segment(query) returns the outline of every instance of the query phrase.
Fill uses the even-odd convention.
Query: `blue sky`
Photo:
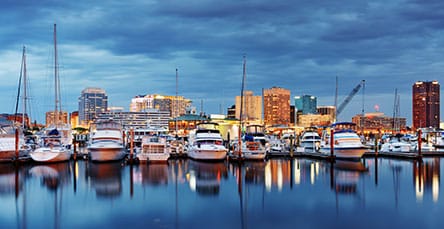
[[[0,10],[0,76],[2,80],[0,87],[0,113],[13,113],[20,69],[22,46],[27,46],[27,68],[30,81],[31,117],[40,121],[44,121],[44,112],[53,109],[52,64],[53,24],[57,22],[57,33],[63,106],[69,113],[78,109],[78,98],[84,87],[100,87],[107,91],[110,106],[121,106],[128,110],[130,99],[136,95],[154,93],[175,95],[176,91],[175,68],[179,69],[178,94],[191,99],[199,112],[202,104],[205,113],[226,113],[226,108],[234,104],[234,97],[240,94],[242,75],[242,58],[245,53],[247,59],[247,76],[246,89],[260,95],[262,89],[277,86],[290,89],[292,96],[307,94],[317,96],[319,105],[334,105],[335,77],[339,77],[338,102],[342,101],[361,80],[366,80],[364,99],[364,111],[373,113],[376,103],[382,111],[391,117],[393,110],[395,88],[400,96],[400,113],[411,124],[411,92],[413,82],[437,80],[443,85],[444,55],[444,1],[396,0],[391,1],[379,0],[365,1],[345,0],[341,1],[225,0],[152,1],[146,0],[110,1],[62,1],[50,0],[32,1],[2,0]],[[353,115],[362,112],[362,90],[354,98],[341,114],[339,120],[350,120]],[[441,104],[441,120],[444,113]]]

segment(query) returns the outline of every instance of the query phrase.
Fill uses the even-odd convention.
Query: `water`
[[[357,162],[338,161],[334,163],[312,159],[297,158],[293,159],[271,159],[265,162],[246,162],[241,165],[229,162],[209,163],[190,160],[172,160],[167,164],[145,164],[130,166],[123,163],[95,163],[83,161],[43,165],[24,165],[17,169],[12,164],[0,164],[0,228],[278,228],[359,228],[442,228],[444,224],[444,209],[440,186],[441,168],[441,158],[424,158],[423,162],[380,158],[367,158]]]

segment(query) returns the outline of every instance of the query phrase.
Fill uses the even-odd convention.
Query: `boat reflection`
[[[18,171],[16,171],[16,166],[15,168],[12,164],[6,163],[0,163],[0,195],[10,195],[16,193],[17,196],[21,189],[22,191],[23,183],[19,177]]]
[[[32,166],[29,170],[29,174],[33,177],[40,178],[41,180],[41,185],[46,187],[50,190],[54,191],[58,190],[61,186],[69,185],[71,181],[70,172],[70,162],[60,162],[62,163],[44,164]]]
[[[334,171],[334,180],[333,180],[335,192],[339,194],[350,195],[357,194],[358,190],[358,185],[360,177],[363,173],[368,172],[368,168],[364,166],[364,164],[360,161],[337,160],[333,163]]]
[[[136,183],[140,183],[143,185],[154,185],[152,186],[168,185],[168,164],[166,163],[151,163],[149,164],[141,164],[135,168],[134,174],[136,175]]]
[[[224,178],[226,179],[228,176],[228,171],[225,162],[205,162],[192,160],[188,160],[188,169],[187,178],[191,190],[196,192],[201,195],[206,196],[213,196],[219,194],[220,188],[221,179]]]
[[[108,162],[106,163],[89,163],[87,168],[88,172],[87,173],[91,180],[92,187],[96,190],[96,196],[99,198],[113,198],[122,195],[122,169],[123,167],[120,162]]]

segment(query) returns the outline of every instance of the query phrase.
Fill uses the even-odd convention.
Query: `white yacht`
[[[155,134],[151,135],[145,135],[142,139],[141,145],[140,152],[137,153],[137,158],[138,158],[140,162],[167,162],[169,157],[170,157],[170,150],[167,141],[167,136],[158,134]]]
[[[45,130],[44,134],[41,137],[39,146],[32,152],[29,154],[34,161],[43,163],[43,162],[47,163],[67,161],[71,158],[72,153],[70,148],[69,139],[70,134],[71,135],[70,131],[66,132],[64,131],[60,131],[56,128],[50,128]],[[64,135],[68,133],[68,136]]]
[[[87,147],[90,157],[92,161],[114,161],[123,159],[126,155],[124,144],[123,133],[122,126],[118,123],[111,120],[97,122],[93,125],[93,129],[90,134],[89,143]]]
[[[331,139],[330,132],[333,128],[333,153],[336,158],[349,159],[360,159],[368,149],[365,145],[363,145],[360,138],[353,128],[357,124],[350,122],[339,122],[331,125],[330,129],[325,129],[322,134],[321,141],[320,152],[325,155],[331,155]]]
[[[24,136],[21,128],[15,127],[11,124],[12,125],[0,125],[0,162],[5,161],[13,161],[17,156],[20,157],[26,156],[31,150],[31,147],[25,143]],[[16,129],[18,131],[18,135],[16,139]],[[18,142],[16,147],[16,141]]]
[[[197,125],[197,128],[194,133],[190,134],[188,147],[187,152],[188,156],[193,159],[200,160],[224,160],[227,155],[227,148],[223,144],[223,140],[220,132],[218,129],[218,123],[201,123]]]
[[[397,135],[395,136],[386,136],[383,140],[380,151],[382,153],[407,153],[411,153],[413,149],[412,144],[403,140],[401,135]]]
[[[242,137],[241,145],[240,149],[242,157],[247,160],[264,160],[269,150],[269,144],[265,137],[264,128],[259,125],[250,125],[246,127],[246,133]],[[234,145],[234,152],[239,151],[239,144],[237,141]]]
[[[308,129],[306,129],[301,135],[299,141],[300,147],[304,147],[303,148],[304,151],[313,152],[319,151],[320,148],[321,138],[316,129],[310,128]]]

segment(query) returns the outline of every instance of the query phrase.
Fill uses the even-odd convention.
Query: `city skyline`
[[[407,118],[408,125],[412,125],[412,94],[411,85],[418,81],[437,81],[442,84],[442,71],[444,67],[442,48],[444,41],[441,31],[443,15],[438,9],[444,8],[444,4],[439,1],[418,2],[414,1],[352,1],[324,3],[299,1],[223,1],[124,1],[91,2],[82,0],[74,2],[57,2],[49,1],[29,2],[6,1],[1,8],[0,51],[0,76],[4,80],[1,86],[0,113],[13,113],[17,91],[22,45],[27,47],[27,67],[31,90],[31,117],[43,122],[45,112],[52,110],[52,26],[57,22],[62,101],[63,109],[69,112],[78,110],[77,100],[84,87],[100,87],[107,92],[110,106],[119,106],[129,110],[130,99],[139,94],[165,94],[174,95],[176,91],[176,67],[178,71],[178,95],[191,99],[199,112],[202,102],[205,113],[226,113],[240,93],[242,76],[243,55],[246,55],[246,89],[259,96],[263,88],[280,87],[291,90],[291,100],[298,95],[309,94],[317,97],[318,106],[335,105],[335,77],[339,77],[338,102],[339,104],[362,79],[366,81],[365,89],[357,93],[338,119],[348,121],[356,114],[361,113],[363,101],[365,112],[373,112],[375,107],[389,116],[393,111],[395,88],[400,96],[400,116]],[[441,105],[441,122],[444,113]]]

